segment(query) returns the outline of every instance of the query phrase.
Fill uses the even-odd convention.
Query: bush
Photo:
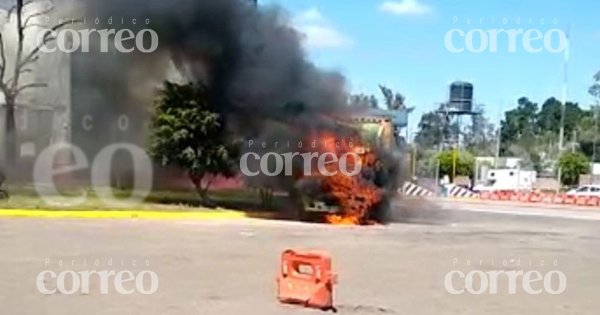
[[[454,155],[456,151],[457,156],[456,161],[456,176],[466,176],[471,177],[473,176],[475,159],[474,159],[473,155],[465,151],[448,150],[440,153],[436,156],[440,163],[440,176],[448,175],[452,181],[453,173]]]
[[[562,184],[567,186],[574,185],[578,184],[580,175],[589,173],[589,162],[586,156],[581,153],[576,152],[574,153],[571,152],[562,154],[559,160],[559,166],[561,169],[561,180]]]

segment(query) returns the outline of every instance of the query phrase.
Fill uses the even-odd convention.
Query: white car
[[[567,195],[580,196],[593,196],[600,197],[600,185],[584,185],[574,189],[573,189],[567,192]]]

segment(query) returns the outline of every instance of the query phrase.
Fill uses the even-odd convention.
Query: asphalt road
[[[328,250],[333,257],[334,268],[339,276],[339,284],[335,288],[335,304],[341,314],[600,314],[600,222],[593,220],[530,215],[511,215],[483,212],[480,206],[402,203],[394,209],[394,223],[387,226],[361,227],[341,227],[284,222],[250,220],[213,222],[199,221],[91,220],[65,220],[1,219],[0,225],[0,314],[236,314],[312,314],[321,312],[280,305],[275,298],[275,279],[279,255],[285,248]],[[566,276],[566,290],[557,296],[544,292],[538,295],[526,294],[519,281],[516,294],[508,294],[508,278],[498,278],[498,294],[449,294],[444,284],[445,276],[454,269],[465,272],[503,270],[535,270],[545,274],[556,269]],[[118,294],[110,281],[108,294],[103,294],[99,278],[90,278],[90,293],[43,295],[36,286],[36,276],[44,271],[129,270],[138,275],[143,270],[150,270],[158,276],[158,291],[147,296],[138,292],[129,295]],[[43,286],[48,289],[56,288],[57,280],[47,279]],[[466,286],[460,279],[452,283],[457,289]]]

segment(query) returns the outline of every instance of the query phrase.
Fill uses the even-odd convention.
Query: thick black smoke
[[[115,0],[81,2],[88,25],[96,17],[103,21],[112,16],[115,24],[111,28],[128,28],[137,31],[146,28],[156,30],[159,40],[159,51],[139,57],[139,61],[133,60],[120,68],[120,74],[114,77],[112,83],[123,83],[124,87],[132,82],[114,82],[114,79],[130,80],[129,72],[141,67],[145,70],[144,75],[146,79],[154,79],[159,82],[166,77],[165,67],[157,67],[156,63],[165,63],[165,58],[170,59],[189,81],[201,81],[209,85],[213,101],[218,104],[219,110],[235,123],[242,121],[245,129],[257,132],[265,120],[290,114],[289,104],[302,104],[302,112],[315,113],[328,113],[345,104],[347,99],[342,76],[336,73],[322,71],[308,61],[302,48],[300,35],[291,26],[290,22],[282,11],[275,7],[255,7],[250,0]],[[119,25],[123,17],[126,25]],[[132,19],[137,21],[136,26],[131,23]]]
[[[252,149],[246,139],[241,150],[260,152],[259,144],[263,141],[268,143],[267,151],[286,152],[304,150],[323,129],[333,133],[340,137],[348,136],[350,131],[336,124],[335,118],[350,118],[344,77],[337,73],[324,71],[308,61],[302,46],[302,37],[291,25],[291,21],[281,9],[271,6],[255,6],[251,0],[77,0],[78,8],[75,12],[82,14],[86,21],[84,27],[102,29],[131,29],[136,33],[144,29],[156,30],[159,41],[158,51],[146,54],[140,52],[127,54],[114,53],[80,55],[73,64],[79,77],[73,84],[79,99],[92,109],[107,103],[111,108],[102,111],[101,115],[116,115],[126,110],[128,115],[140,109],[142,114],[149,109],[156,89],[169,75],[169,65],[173,65],[186,81],[205,83],[209,88],[211,101],[225,118],[227,125],[236,137],[253,140],[257,145]],[[294,191],[298,184],[293,176],[259,176],[250,178],[248,184]],[[304,140],[303,150],[294,145]],[[90,104],[90,95],[96,96]],[[277,142],[281,143],[279,147],[272,147]],[[292,147],[284,146],[288,141]]]
[[[114,135],[106,134],[109,139],[89,140],[84,130],[73,136],[92,147],[101,147],[103,143],[125,140],[140,143],[147,137],[147,131],[139,121],[147,121],[149,110],[157,89],[175,68],[185,81],[202,82],[208,86],[211,99],[225,119],[228,127],[235,137],[258,142],[269,141],[269,151],[286,151],[288,148],[273,148],[272,144],[277,141],[296,143],[303,140],[311,130],[322,127],[333,128],[331,114],[347,112],[344,76],[334,72],[323,71],[306,59],[301,36],[291,25],[291,21],[280,8],[273,6],[256,6],[249,0],[75,0],[70,16],[81,16],[86,19],[81,28],[112,29],[129,29],[136,33],[144,29],[152,29],[157,33],[159,42],[158,50],[148,54],[137,52],[127,54],[117,53],[80,54],[74,57],[73,107],[83,113],[91,111],[108,123],[109,130],[115,130],[118,115],[124,114],[139,120],[131,122],[129,132],[114,140]],[[291,177],[259,177],[249,180],[250,184],[283,188],[295,184]],[[244,140],[241,151],[252,150]],[[85,151],[97,151],[92,148]]]

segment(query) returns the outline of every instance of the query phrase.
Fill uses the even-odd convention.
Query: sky
[[[303,34],[305,48],[309,59],[321,67],[339,71],[347,77],[349,91],[380,95],[377,84],[383,84],[406,96],[408,105],[417,107],[408,127],[414,132],[421,114],[434,109],[448,98],[449,83],[459,80],[474,83],[475,102],[484,106],[486,114],[493,122],[498,123],[506,110],[516,107],[516,100],[524,95],[540,105],[549,97],[563,98],[563,82],[567,82],[567,98],[586,108],[595,101],[586,91],[593,83],[593,77],[600,69],[600,1],[536,0],[521,1],[513,0],[344,0],[259,0],[259,4],[265,6],[274,5],[281,6],[287,13],[296,29]],[[515,44],[511,48],[511,39],[506,30],[520,33],[513,38]],[[565,36],[564,45],[561,50],[560,32]],[[446,45],[446,39],[450,31],[451,46]],[[450,52],[454,48],[464,48],[462,52]],[[496,38],[496,48],[493,52],[493,38]]]

